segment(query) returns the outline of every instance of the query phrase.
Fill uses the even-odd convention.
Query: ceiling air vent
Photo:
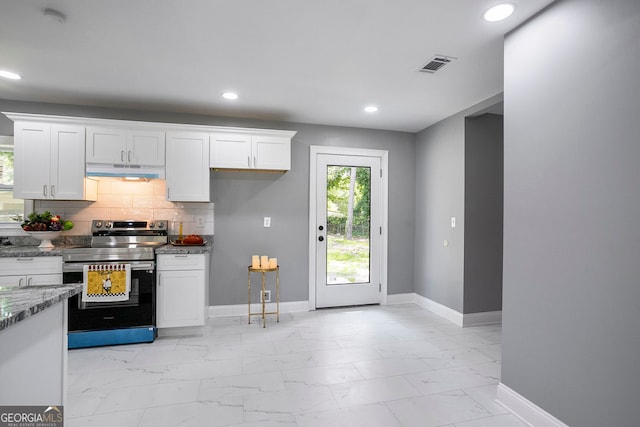
[[[434,73],[439,70],[446,65],[457,58],[441,55],[436,55],[420,69],[420,71],[430,73]]]

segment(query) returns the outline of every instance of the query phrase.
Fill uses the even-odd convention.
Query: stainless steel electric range
[[[155,249],[168,243],[167,220],[151,221],[127,220],[112,221],[106,220],[93,220],[92,225],[91,247],[80,247],[63,249],[63,283],[84,283],[87,269],[108,269],[129,264],[130,276],[130,291],[125,301],[83,301],[82,293],[69,299],[68,314],[68,348],[76,348],[144,342],[152,342],[157,335],[155,318],[156,298]]]

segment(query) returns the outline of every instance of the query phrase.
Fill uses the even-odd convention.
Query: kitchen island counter
[[[82,284],[70,284],[68,285],[21,287],[0,287],[0,331],[1,331],[17,323],[75,295],[82,291]]]
[[[81,292],[82,285],[64,285],[21,287],[0,287],[0,376],[5,386],[0,389],[0,402],[5,405],[32,406],[64,406],[66,399],[67,354],[67,298]]]

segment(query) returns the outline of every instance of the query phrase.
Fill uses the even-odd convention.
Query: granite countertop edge
[[[62,256],[62,252],[65,246],[56,247],[52,249],[48,250],[42,250],[35,246],[2,246],[0,249],[0,258],[5,257],[35,257],[58,256]]]
[[[171,244],[168,244],[160,247],[155,250],[156,255],[173,254],[203,254],[210,253],[213,247],[213,243],[209,241],[205,245],[199,246],[175,246]]]
[[[8,328],[46,309],[79,293],[82,291],[82,284],[70,284],[66,285],[36,286],[33,287],[0,288],[0,331]],[[8,308],[10,312],[5,312]]]

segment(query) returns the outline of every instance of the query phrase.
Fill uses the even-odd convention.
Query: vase
[[[55,247],[51,241],[56,238],[60,235],[61,231],[30,231],[26,233],[36,239],[42,241],[38,247],[41,249],[51,249]]]

